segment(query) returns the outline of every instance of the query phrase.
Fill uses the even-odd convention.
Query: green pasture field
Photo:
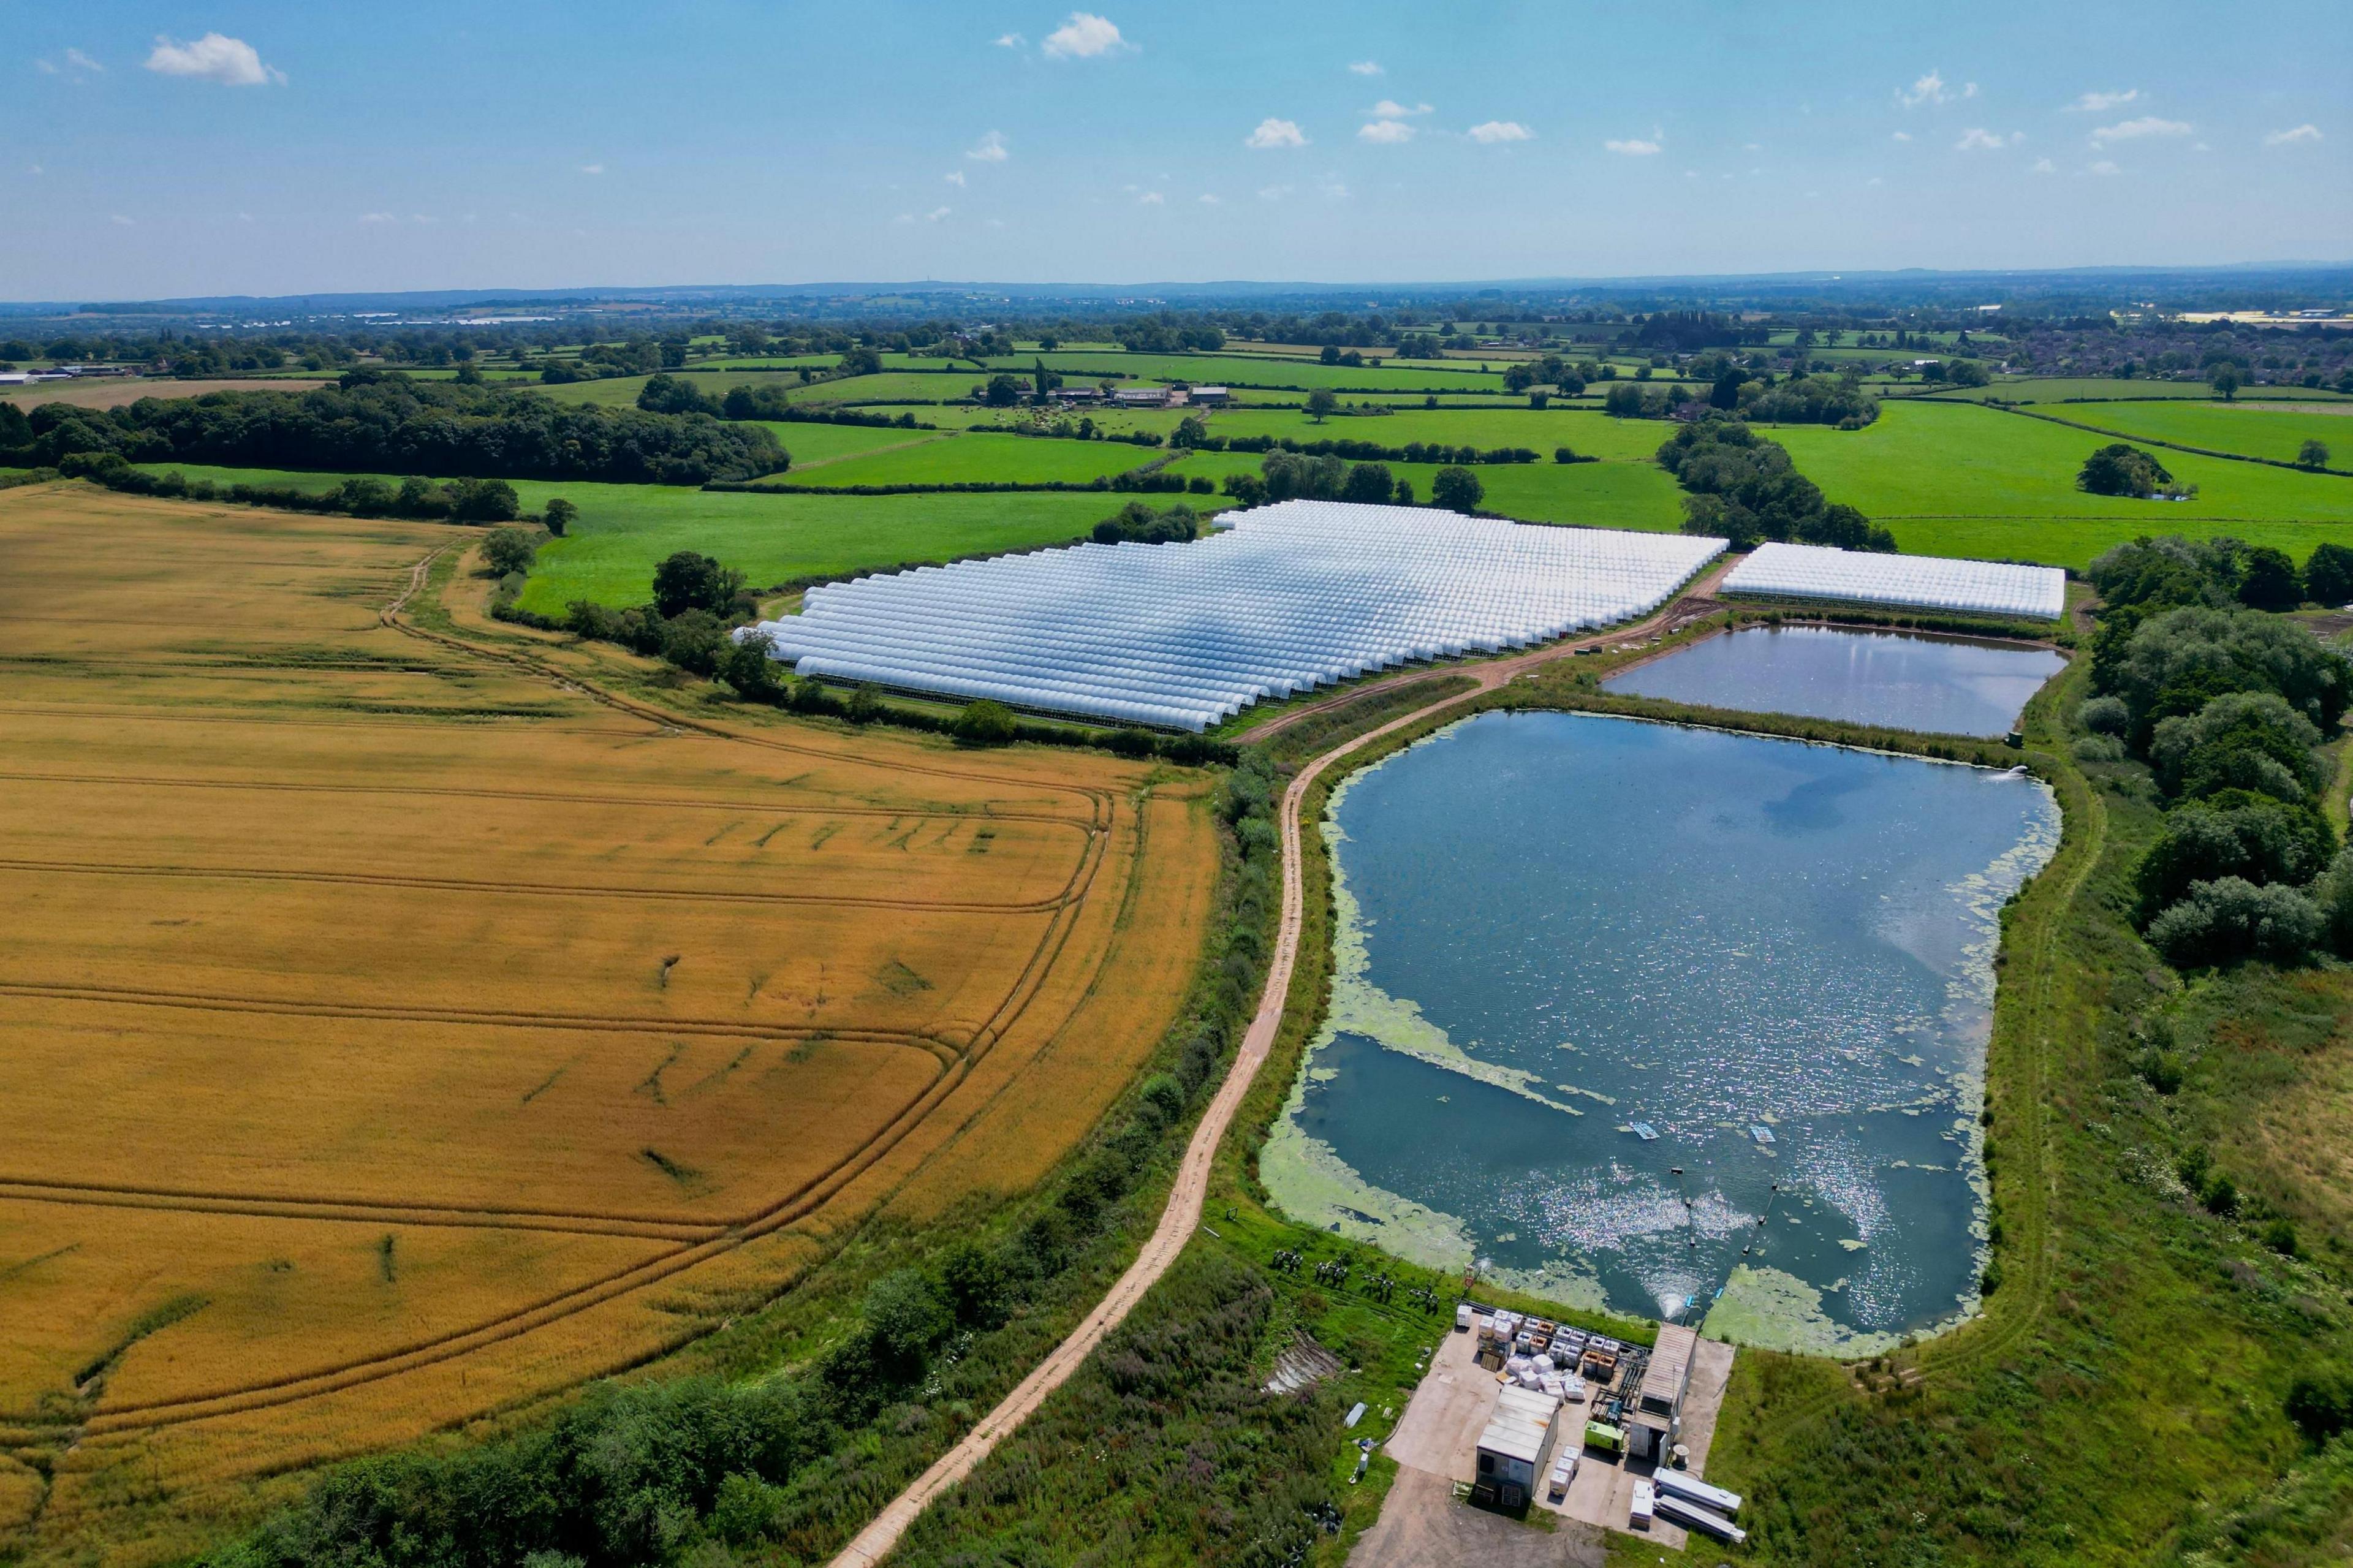
[[[953,374],[885,370],[881,374],[817,382],[804,385],[792,377],[770,377],[767,384],[785,385],[792,402],[848,404],[907,401],[942,403],[968,397],[974,387],[985,384],[988,376],[965,369]],[[917,417],[927,417],[918,409]]]
[[[696,550],[744,571],[750,583],[759,588],[810,575],[827,575],[1066,542],[1082,535],[1125,498],[1085,493],[1017,492],[1012,494],[865,497],[704,491],[692,487],[522,481],[515,485],[526,511],[538,511],[555,495],[570,500],[581,512],[566,537],[543,545],[521,600],[523,608],[557,616],[571,600],[585,598],[617,606],[646,602],[655,564],[677,550]],[[178,471],[190,478],[325,491],[342,484],[347,474],[147,463],[147,472]]]
[[[1124,353],[1057,353],[1043,355],[1012,356],[989,361],[990,373],[1030,371],[1039,357],[1068,379],[1114,375],[1141,381],[1184,381],[1196,385],[1243,382],[1304,389],[1377,387],[1400,391],[1502,391],[1501,374],[1467,367],[1354,367],[1295,362],[1269,362],[1267,356],[1160,354]]]
[[[631,407],[650,376],[629,376],[556,384],[534,384],[535,389],[558,401],[617,407]],[[699,368],[665,373],[688,382],[708,395],[722,396],[737,385],[755,387],[776,385],[797,391],[801,385],[797,375],[786,373],[731,373]]]
[[[2316,438],[2330,448],[2329,467],[2353,470],[2353,400],[2330,411],[2288,408],[2254,404],[2178,401],[2166,403],[2117,404],[2093,408],[2050,407],[2042,412],[2131,438],[2138,437],[2293,463],[2304,440]],[[2170,468],[2170,455],[2160,458]]]
[[[946,438],[944,431],[836,425],[809,422],[761,421],[774,434],[791,458],[795,472],[807,468],[834,465],[846,458]]]
[[[1980,388],[1924,389],[1917,395],[1936,401],[1982,402],[1992,400],[2026,404],[2086,400],[2109,401],[2189,400],[2220,401],[2204,381],[2175,381],[2141,378],[2031,376],[2028,377],[1997,377],[1991,384]],[[2237,395],[2237,402],[2353,402],[2329,390],[2297,387],[2264,386],[2242,389]]]
[[[1146,431],[1166,437],[1192,409],[1129,409],[1086,407],[1066,411],[1057,408],[1038,409],[1027,405],[1010,409],[978,405],[958,405],[917,412],[917,418],[946,427],[1000,431],[1041,425],[1047,428],[1066,417],[1074,425],[1082,418],[1092,419],[1098,430],[1122,434]]]
[[[1226,437],[1273,436],[1306,442],[1320,440],[1364,440],[1398,447],[1417,441],[1473,446],[1482,448],[1523,447],[1537,450],[1548,464],[1555,448],[1565,444],[1579,453],[1609,459],[1650,460],[1673,427],[1656,421],[1618,419],[1600,415],[1590,398],[1538,411],[1525,406],[1429,410],[1411,406],[1383,416],[1335,417],[1316,425],[1303,412],[1240,410],[1217,414],[1208,421],[1212,435]]]
[[[723,355],[696,361],[691,368],[698,371],[723,371],[797,370],[804,367],[820,371],[829,371],[839,363],[839,354],[769,355]]]
[[[2200,496],[2189,502],[2137,501],[2084,494],[2073,483],[2083,461],[2107,438],[2048,422],[1973,406],[1893,402],[1872,426],[1851,433],[1822,426],[1777,426],[1769,431],[1831,500],[1853,505],[1890,527],[1905,552],[2027,560],[2080,568],[2110,545],[2143,534],[2229,535],[2284,549],[2300,560],[2322,541],[2353,542],[2353,489],[2341,479],[2168,451],[2166,465],[2179,479],[2200,485]]]
[[[1473,469],[1482,487],[1482,510],[1525,521],[1658,531],[1679,528],[1683,516],[1680,490],[1671,477],[1651,462],[1618,461],[1560,465],[1546,460],[1532,464],[1481,465]],[[1259,471],[1261,458],[1255,454],[1202,452],[1184,461],[1179,470],[1187,476],[1205,475],[1221,480],[1229,473]],[[1440,465],[1388,463],[1392,477],[1411,482],[1418,500],[1428,503]],[[1221,496],[1182,498],[1199,510],[1214,510],[1231,503]]]
[[[805,473],[798,469],[778,478],[778,482],[818,488],[989,481],[1034,483],[1082,482],[1127,471],[1166,455],[1165,451],[1120,443],[973,433],[942,436],[913,445],[828,463]]]

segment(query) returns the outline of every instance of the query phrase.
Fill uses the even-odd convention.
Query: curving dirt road
[[[1227,1075],[1192,1136],[1161,1218],[1134,1261],[1079,1325],[959,1442],[898,1496],[832,1560],[830,1568],[872,1568],[882,1562],[932,1500],[961,1481],[1064,1382],[1170,1267],[1200,1223],[1215,1153],[1273,1043],[1286,1008],[1303,921],[1301,806],[1310,788],[1332,765],[1377,740],[1444,708],[1496,689],[1537,664],[1601,644],[1635,637],[1691,618],[1695,603],[1713,610],[1714,592],[1731,562],[1719,562],[1664,609],[1632,626],[1464,668],[1451,667],[1408,679],[1411,683],[1463,672],[1478,678],[1477,687],[1437,699],[1317,756],[1296,774],[1282,797],[1279,819],[1282,876],[1279,929],[1260,1005]],[[1319,703],[1256,731],[1253,741],[1329,704]]]

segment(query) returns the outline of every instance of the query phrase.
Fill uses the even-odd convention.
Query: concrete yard
[[[1402,1468],[1377,1522],[1351,1552],[1348,1568],[1411,1568],[1469,1562],[1497,1565],[1600,1563],[1604,1555],[1601,1529],[1627,1530],[1634,1480],[1654,1467],[1584,1451],[1566,1500],[1553,1505],[1540,1487],[1535,1505],[1559,1520],[1552,1532],[1456,1501],[1452,1484],[1473,1479],[1477,1442],[1498,1403],[1498,1375],[1477,1364],[1475,1333],[1449,1331],[1385,1447]],[[1731,1345],[1702,1339],[1697,1345],[1683,1410],[1682,1441],[1689,1451],[1688,1473],[1702,1477],[1735,1352]],[[1574,1401],[1562,1408],[1554,1456],[1567,1447],[1580,1449],[1589,1405]],[[1638,1535],[1678,1551],[1686,1544],[1686,1531],[1660,1521]]]

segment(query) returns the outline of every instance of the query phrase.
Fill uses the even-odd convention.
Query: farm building
[[[1494,1414],[1478,1441],[1472,1499],[1482,1505],[1510,1510],[1524,1509],[1535,1496],[1535,1486],[1553,1448],[1561,1399],[1535,1390],[1507,1384],[1501,1390]]]
[[[1625,1419],[1629,1455],[1632,1458],[1662,1461],[1671,1451],[1679,1433],[1683,1403],[1689,1387],[1693,1355],[1699,1337],[1694,1330],[1679,1324],[1663,1323],[1634,1399],[1629,1403]]]
[[[1116,405],[1124,407],[1163,407],[1168,405],[1171,395],[1168,388],[1162,387],[1125,388],[1113,391],[1111,401]]]
[[[1222,385],[1204,385],[1192,388],[1189,396],[1191,405],[1219,407],[1226,406],[1231,400],[1229,389]]]
[[[1094,404],[1102,401],[1103,394],[1099,387],[1090,384],[1076,384],[1055,387],[1049,395],[1056,402],[1066,405]]]

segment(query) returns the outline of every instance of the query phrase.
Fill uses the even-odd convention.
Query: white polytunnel
[[[1254,703],[1416,660],[1526,647],[1653,611],[1725,546],[1723,539],[1517,523],[1430,509],[1295,500],[1225,516],[1210,537],[1189,542],[1092,544],[886,574],[809,590],[801,613],[745,629],[768,635],[774,658],[795,664],[798,674],[961,698],[997,700],[1021,709],[1199,732]]]
[[[1825,547],[1767,542],[1726,574],[1722,586],[1728,593],[1830,600],[2054,619],[2063,615],[2065,575],[2061,569],[1980,561],[1852,552]]]

